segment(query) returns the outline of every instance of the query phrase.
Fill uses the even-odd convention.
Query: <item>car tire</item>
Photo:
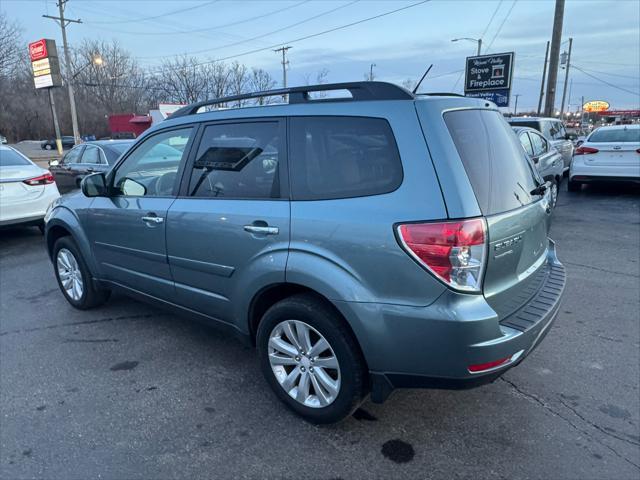
[[[577,192],[581,191],[582,187],[582,183],[574,181],[573,182],[570,178],[568,181],[568,191],[573,192]]]
[[[99,288],[94,284],[92,276],[74,240],[69,236],[65,236],[55,242],[52,256],[55,275],[62,293],[68,302],[77,309],[84,310],[96,307],[106,302],[111,294],[109,290]]]
[[[53,148],[53,146],[49,144],[46,144],[44,147],[45,150],[52,150]]]
[[[302,294],[287,298],[273,305],[263,316],[257,331],[257,348],[262,372],[278,398],[297,414],[313,424],[325,424],[337,422],[352,414],[361,403],[368,391],[368,380],[367,369],[358,344],[343,319],[332,307],[311,294]],[[312,347],[308,352],[296,348],[297,340],[291,340],[286,332],[292,332],[300,342],[300,348],[305,349],[304,329],[307,329],[306,344]],[[327,348],[320,350],[321,339],[327,342]],[[283,353],[281,341],[285,341],[287,353]],[[296,377],[295,382],[287,380]]]

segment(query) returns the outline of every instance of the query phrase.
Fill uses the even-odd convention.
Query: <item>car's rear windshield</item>
[[[610,129],[604,128],[594,131],[587,141],[590,143],[602,143],[625,142],[633,142],[637,143],[640,142],[640,128],[612,128]]]
[[[519,121],[515,122],[510,122],[511,125],[515,127],[527,127],[535,129],[539,131],[541,131],[539,122],[535,121]]]
[[[0,167],[18,166],[29,165],[28,161],[16,152],[10,149],[0,149]]]
[[[539,198],[530,193],[537,185],[535,174],[517,137],[499,112],[487,110],[460,110],[444,113],[444,119],[470,181],[481,210],[486,215],[504,212],[529,204]]]

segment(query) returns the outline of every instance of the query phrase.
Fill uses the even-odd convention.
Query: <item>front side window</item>
[[[537,185],[534,171],[525,155],[514,133],[504,120],[499,112],[487,110],[461,110],[444,113],[444,120],[463,164],[481,210],[486,216],[515,209],[533,202],[539,197],[530,193]]]
[[[193,132],[193,127],[163,132],[152,136],[146,139],[119,165],[114,177],[113,190],[115,195],[132,196],[174,196],[178,169],[183,158],[186,146]]]
[[[292,199],[297,200],[322,200],[355,197],[389,193],[398,188],[402,182],[403,174],[399,153],[392,130],[386,120],[377,118],[351,117],[292,117],[290,123],[290,171]]]
[[[210,125],[205,128],[195,160],[189,184],[189,195],[196,197],[236,198],[234,199],[276,198],[280,196],[279,178],[282,152],[280,146],[280,129],[278,121],[271,122],[250,122]]]
[[[526,132],[519,134],[519,139],[525,151],[529,156],[534,156],[533,151],[531,143],[529,139],[529,136],[527,132]]]
[[[78,146],[70,150],[63,158],[62,163],[67,165],[70,164],[79,163],[84,146]]]
[[[100,155],[100,151],[96,146],[87,145],[83,154],[81,163],[88,164],[100,164],[101,162]]]
[[[533,148],[533,156],[540,156],[547,152],[547,142],[542,136],[532,132],[529,132],[529,136],[530,136]]]

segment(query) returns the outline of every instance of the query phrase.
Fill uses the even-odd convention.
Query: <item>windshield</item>
[[[587,141],[590,143],[602,143],[625,142],[633,142],[637,143],[640,142],[640,128],[614,128],[612,129],[599,129],[593,132]]]
[[[13,150],[9,149],[0,149],[0,167],[19,166],[29,165],[30,162]]]

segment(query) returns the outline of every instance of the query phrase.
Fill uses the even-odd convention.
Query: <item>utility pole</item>
[[[515,100],[514,110],[514,114],[512,115],[516,116],[517,112],[518,101],[518,97],[522,95],[520,94],[514,94]]]
[[[53,121],[56,139],[57,150],[59,155],[63,155],[63,149],[62,145],[60,129],[55,107],[55,102],[53,94],[53,90],[52,87],[47,88],[48,92]]]
[[[370,71],[368,81],[373,81],[374,79],[373,68],[377,66],[375,63],[371,63],[370,66]]]
[[[540,93],[537,111],[537,115],[541,115],[542,103],[544,95],[544,87],[547,69],[548,58],[549,54],[550,43],[551,42],[547,41],[546,48],[545,58],[541,83]]]
[[[67,79],[67,83],[71,112],[74,140],[75,145],[80,143],[80,138],[75,100],[72,82],[72,77],[71,62],[66,33],[66,27],[71,23],[82,23],[81,19],[68,19],[64,17],[64,12],[65,4],[70,0],[59,0],[57,4],[59,11],[59,17],[43,15],[43,17],[55,20],[59,25],[61,27],[65,60],[65,67]]]
[[[572,39],[570,36],[569,41],[568,54],[566,60],[565,71],[565,75],[561,105],[560,115],[561,120],[563,117],[567,88],[569,73],[571,57],[572,43]]]
[[[556,87],[558,70],[559,56],[561,44],[565,0],[556,0],[554,18],[553,30],[550,50],[549,69],[547,84],[547,91],[545,103],[544,115],[548,117],[553,116],[554,111]]]
[[[283,88],[287,88],[287,67],[289,62],[286,58],[286,52],[293,47],[289,46],[284,46],[273,51],[282,53],[282,57],[283,79]],[[285,93],[283,96],[283,100],[287,103],[287,96]]]

